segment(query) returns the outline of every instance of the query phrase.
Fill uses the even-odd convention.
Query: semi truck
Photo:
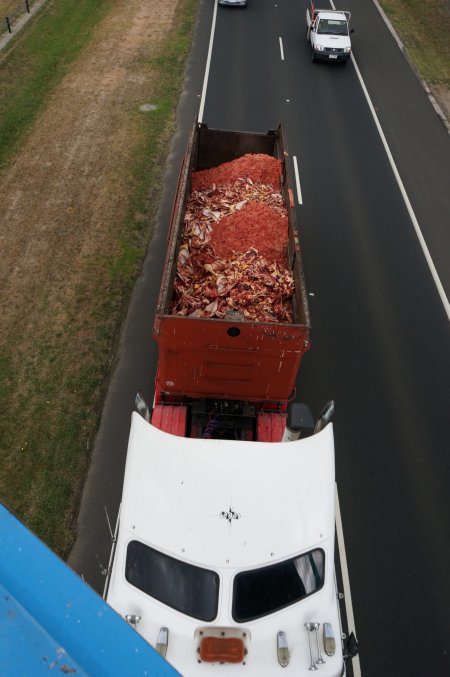
[[[167,251],[153,329],[159,352],[154,400],[150,407],[140,393],[132,416],[122,497],[104,592],[105,600],[182,675],[206,675],[215,670],[232,677],[245,668],[246,675],[273,676],[288,666],[299,676],[320,669],[323,677],[341,677],[346,674],[346,662],[358,649],[353,635],[344,644],[335,571],[335,488],[332,401],[314,418],[309,408],[295,399],[295,381],[302,357],[309,346],[310,319],[289,170],[289,157],[283,125],[266,133],[215,130],[195,121],[181,167],[167,239]],[[189,217],[191,203],[206,198],[205,207],[197,212],[198,218],[220,219],[219,209],[211,207],[210,199],[219,197],[225,210],[233,216],[245,208],[246,199],[233,203],[234,190],[227,185],[225,198],[219,183],[212,183],[205,196],[198,193],[199,177],[242,159],[247,168],[263,155],[277,160],[279,185],[262,191],[272,204],[279,187],[287,231],[284,262],[292,278],[289,312],[269,321],[248,319],[249,309],[221,297],[222,307],[197,297],[211,287],[194,277],[186,282],[186,270],[212,276],[219,254],[204,240],[198,251],[210,257],[187,263],[189,239],[194,231],[201,240],[205,232]],[[262,192],[250,177],[239,176],[235,188],[245,187],[246,195]],[[254,250],[262,245],[262,224],[254,223]],[[219,265],[220,273],[243,253],[235,252]],[[279,271],[280,262],[274,267],[264,258],[263,269]],[[273,292],[270,275],[267,279],[267,295]]]

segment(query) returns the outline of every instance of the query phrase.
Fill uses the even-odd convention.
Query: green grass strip
[[[53,91],[89,40],[95,27],[112,6],[108,0],[49,0],[40,11],[5,50],[5,55],[0,64],[0,166],[4,165],[17,151],[27,131],[45,105]]]
[[[450,11],[448,3],[437,0],[380,0],[382,7],[405,46],[411,60],[415,65],[422,78],[430,85],[436,85],[450,87]]]

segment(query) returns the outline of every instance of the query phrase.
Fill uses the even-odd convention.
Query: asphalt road
[[[291,156],[297,156],[303,202],[297,209],[312,321],[312,347],[302,365],[297,385],[299,395],[316,413],[331,396],[336,402],[335,428],[337,476],[357,634],[361,647],[361,667],[363,676],[445,677],[450,674],[449,589],[450,536],[449,445],[450,340],[449,321],[352,62],[345,66],[311,63],[304,32],[304,6],[293,1],[250,0],[246,10],[219,8],[203,120],[212,127],[266,132],[284,122]],[[96,589],[101,591],[110,548],[104,506],[114,522],[119,504],[130,416],[137,388],[150,398],[157,352],[151,342],[151,325],[160,280],[167,224],[180,160],[190,125],[198,112],[213,6],[201,1],[194,42],[178,113],[178,133],[174,140],[156,232],[142,277],[137,285],[125,327],[117,365],[105,405],[79,521],[79,537],[69,562]],[[344,4],[352,13],[354,54],[444,290],[450,298],[450,226],[448,190],[450,185],[450,139],[418,80],[370,0],[353,0]]]

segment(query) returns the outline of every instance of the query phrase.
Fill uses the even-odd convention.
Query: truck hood
[[[226,566],[250,567],[284,558],[334,536],[334,445],[332,424],[311,437],[287,443],[267,443],[224,440],[187,439],[168,434],[153,426],[133,412],[122,499],[121,527],[143,543],[204,566]]]

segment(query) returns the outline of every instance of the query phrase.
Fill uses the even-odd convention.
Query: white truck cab
[[[350,12],[346,11],[322,9],[316,9],[312,1],[306,11],[306,37],[311,46],[311,59],[313,62],[318,61],[333,61],[345,64],[350,57],[351,49],[351,44],[350,35],[354,30],[349,28],[350,16]]]

